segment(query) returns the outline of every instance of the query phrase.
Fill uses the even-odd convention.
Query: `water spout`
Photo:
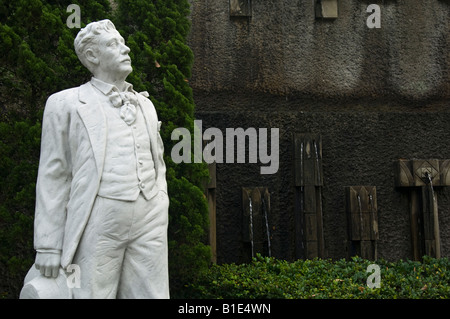
[[[360,220],[360,240],[364,239],[363,238],[364,228],[363,224],[362,209],[361,198],[359,194],[357,196],[359,212]]]
[[[303,162],[303,154],[304,146],[303,142],[301,142],[300,147],[300,175],[301,181],[300,183],[303,188],[304,183],[304,179]]]
[[[372,194],[369,194],[369,202],[370,208],[371,218],[373,222],[373,232],[376,238],[377,234],[377,229],[376,224],[375,226],[376,220],[374,210],[373,198]]]
[[[430,190],[432,195],[433,205],[435,201],[435,197],[433,185],[431,176],[427,171],[425,174],[425,178],[426,177],[428,181],[428,185],[430,186]]]
[[[320,184],[321,178],[320,171],[319,160],[318,147],[316,142],[314,139],[313,143],[315,152],[316,160],[316,165],[317,175],[318,181],[317,179],[318,184]]]
[[[268,254],[270,258],[271,256],[271,247],[270,232],[268,220],[268,214],[265,202],[264,197],[262,197],[262,204],[264,212],[265,221],[266,231],[267,240],[268,250]]]
[[[374,236],[374,258],[376,261],[377,257],[377,239],[376,241],[377,236],[377,232],[378,226],[376,225],[377,221],[375,217],[375,211],[374,207],[373,198],[372,194],[369,194],[369,200],[370,210],[372,222],[373,224],[372,229]]]
[[[301,179],[300,194],[300,214],[303,214],[304,208],[304,169],[303,165],[304,159],[303,161],[304,155],[304,145],[303,140],[300,145],[300,175]],[[300,227],[301,238],[304,238],[304,234],[303,227]],[[304,250],[304,242],[305,241],[301,240],[301,248],[303,252]]]
[[[252,259],[254,256],[254,243],[253,226],[253,210],[252,199],[250,195],[249,198],[249,208],[250,226],[250,237],[251,247],[251,251]]]

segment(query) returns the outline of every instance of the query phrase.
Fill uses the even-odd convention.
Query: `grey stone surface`
[[[344,186],[372,185],[377,187],[379,228],[378,256],[390,260],[412,258],[410,234],[408,192],[395,188],[393,162],[399,158],[450,158],[450,112],[450,1],[385,1],[381,2],[381,29],[368,29],[366,7],[374,1],[339,1],[339,17],[334,20],[315,19],[314,1],[252,1],[252,18],[229,18],[228,1],[192,0],[192,29],[189,43],[196,57],[191,82],[196,104],[196,119],[203,119],[203,128],[218,127],[224,131],[228,127],[280,127],[280,169],[276,175],[259,175],[259,164],[217,164],[217,245],[219,262],[237,262],[243,259],[243,248],[240,236],[242,227],[241,186],[267,186],[271,194],[272,253],[276,257],[290,259],[294,258],[294,195],[292,133],[296,131],[321,134],[323,145],[323,205],[325,246],[328,258],[346,257],[344,242],[347,238]],[[437,190],[439,197],[439,213],[443,256],[450,256],[450,189],[442,188]]]
[[[339,18],[334,20],[315,19],[314,1],[252,1],[253,13],[251,19],[229,17],[228,1],[215,2],[192,0],[192,28],[190,43],[196,56],[191,84],[195,89],[211,91],[229,89],[238,91],[267,92],[279,95],[291,94],[324,97],[367,97],[391,95],[415,99],[440,96],[447,98],[450,94],[449,72],[450,62],[450,48],[449,1],[385,1],[381,5],[381,29],[369,29],[365,23],[370,14],[366,12],[367,6],[374,2],[357,0],[339,1]]]

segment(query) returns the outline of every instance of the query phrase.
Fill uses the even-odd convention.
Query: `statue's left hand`
[[[35,262],[35,267],[40,270],[40,273],[46,277],[51,277],[56,278],[58,277],[61,259],[61,254],[52,252],[37,252]]]

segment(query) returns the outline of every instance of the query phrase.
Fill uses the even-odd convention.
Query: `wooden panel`
[[[421,188],[422,189],[423,219],[424,235],[424,239],[433,242],[433,245],[435,245],[431,251],[427,248],[428,243],[426,243],[426,250],[425,253],[430,256],[437,258],[440,258],[440,236],[438,214],[437,194],[433,190],[429,185]]]
[[[440,168],[440,186],[450,186],[450,160],[443,160],[439,162]]]
[[[360,257],[371,260],[376,259],[374,249],[374,243],[375,242],[371,241],[362,240],[360,243]]]
[[[302,189],[304,190],[303,201],[303,211],[307,213],[316,213],[316,187],[314,186],[306,186]]]
[[[411,189],[410,198],[410,214],[411,232],[412,240],[413,260],[419,261],[421,256],[423,255],[422,247],[421,242],[421,231],[419,227],[420,210],[419,205],[419,192],[415,189]]]
[[[307,213],[303,216],[305,216],[305,232],[306,240],[308,241],[312,240],[316,241],[318,239],[317,236],[317,217],[315,213],[311,214],[312,213]]]
[[[306,258],[309,259],[313,259],[319,256],[317,254],[318,248],[318,242],[316,241],[306,241]]]
[[[317,218],[317,225],[318,247],[318,257],[323,258],[325,258],[325,247],[323,229],[323,221],[322,200],[322,196],[321,191],[319,187],[316,187],[317,190],[316,195],[316,204],[317,210],[316,208]]]
[[[295,257],[298,259],[305,259],[305,247],[304,240],[305,242],[304,229],[304,212],[303,214],[304,208],[304,187],[295,187],[295,192],[294,215],[294,219],[295,227],[294,225],[295,233]]]
[[[295,226],[296,234],[295,241],[297,258],[307,258],[324,257],[324,246],[323,231],[321,187],[323,183],[322,156],[322,142],[319,134],[305,133],[295,133],[293,136],[294,158],[294,179],[296,188],[295,213]]]
[[[351,187],[346,187],[346,199],[347,213],[349,217],[349,236],[351,240],[377,240],[379,237],[378,226],[377,205],[376,188],[372,186],[353,186]]]
[[[395,182],[397,187],[410,187],[414,185],[414,179],[412,173],[412,165],[410,160],[400,159],[394,163],[395,173]]]
[[[229,0],[229,10],[230,17],[251,17],[252,15],[251,0]]]
[[[260,192],[258,188],[254,188],[251,194],[253,202],[253,240],[254,249],[255,253],[258,252],[262,252],[263,248],[263,239],[262,234],[263,230],[262,213],[262,209],[261,196]]]
[[[434,257],[440,258],[441,253],[437,196],[435,187],[450,185],[450,160],[425,159],[414,159],[409,161],[404,159],[397,161],[395,174],[396,182],[396,186],[405,187],[410,187],[410,205],[411,227],[411,234],[414,260],[419,260],[420,256],[424,254]]]
[[[425,246],[425,255],[430,256],[435,256],[435,241],[431,239],[426,239],[424,240]]]
[[[437,159],[432,159],[424,160],[418,159],[416,160],[412,160],[412,169],[414,180],[414,186],[425,186],[430,182],[426,176],[428,175],[432,178],[432,183],[435,187],[440,185],[439,162]]]
[[[351,213],[351,240],[361,240],[361,227],[362,223],[361,220],[361,215],[358,213]]]

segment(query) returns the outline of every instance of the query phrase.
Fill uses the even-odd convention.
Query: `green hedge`
[[[289,262],[272,258],[258,256],[249,264],[238,265],[234,264],[214,265],[196,282],[191,284],[188,288],[190,298],[209,298],[228,299],[245,298],[249,299],[282,298],[286,299],[317,298],[361,299],[384,298],[394,299],[399,298],[450,298],[450,262],[447,258],[437,259],[425,257],[422,262],[406,261],[389,262],[382,260],[374,262],[355,257],[350,260],[341,260],[335,261],[318,259]],[[368,288],[367,279],[372,273],[367,271],[367,267],[375,262],[380,268],[380,288]]]

